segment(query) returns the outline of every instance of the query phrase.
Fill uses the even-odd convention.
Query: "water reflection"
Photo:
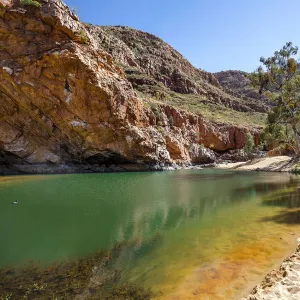
[[[269,230],[263,228],[261,220],[280,223],[299,224],[299,199],[298,178],[287,174],[278,174],[213,170],[199,170],[161,173],[95,174],[57,176],[40,180],[0,186],[2,198],[0,200],[0,265],[21,267],[30,259],[39,260],[46,264],[43,273],[35,272],[33,276],[29,276],[26,284],[33,284],[36,276],[40,288],[46,281],[60,281],[58,277],[49,279],[47,273],[53,262],[67,257],[71,262],[72,282],[84,280],[75,275],[86,265],[89,274],[85,273],[84,283],[77,283],[81,288],[78,293],[88,293],[96,287],[90,284],[101,285],[108,277],[114,280],[108,284],[117,288],[129,284],[129,293],[136,293],[131,288],[132,284],[154,288],[156,292],[162,290],[166,294],[192,270],[196,268],[208,274],[214,260],[226,255],[241,243],[252,242],[269,234]],[[9,292],[8,275],[2,270],[2,291]],[[13,207],[7,204],[16,199],[22,199],[21,204]],[[62,281],[68,284],[69,271],[64,275],[59,271]],[[90,259],[98,249],[103,255],[95,259]],[[277,215],[279,206],[287,209],[284,214]],[[232,268],[233,261],[225,264],[228,269]],[[235,263],[235,272],[239,271],[239,264]],[[83,257],[81,261],[76,263],[76,257]],[[250,257],[243,255],[243,263]],[[262,253],[260,244],[256,253]],[[17,277],[16,282],[20,283],[22,277]],[[72,283],[69,288],[76,289]]]
[[[287,184],[283,187],[274,191],[263,197],[262,202],[263,205],[267,206],[284,207],[276,216],[266,217],[262,218],[262,221],[271,222],[290,224],[300,224],[300,187],[299,182],[300,182],[299,178],[295,177]]]
[[[282,224],[300,224],[300,209],[293,211],[282,211],[278,214],[275,216],[262,218],[262,221],[269,222],[274,222]]]
[[[116,240],[119,241],[129,240],[134,241],[134,253],[128,250],[126,260],[127,267],[130,268],[138,262],[135,261],[165,244],[166,234],[182,230],[186,225],[185,224],[193,222],[200,225],[203,223],[203,227],[207,226],[205,222],[211,223],[219,221],[213,220],[218,212],[229,208],[234,205],[242,206],[244,202],[255,201],[261,196],[285,188],[295,181],[294,177],[289,175],[284,176],[276,174],[272,175],[259,174],[255,176],[251,173],[246,173],[231,172],[224,174],[172,174],[168,176],[170,181],[172,181],[172,189],[160,189],[161,193],[154,193],[148,198],[146,194],[144,201],[136,204],[132,212],[126,216],[126,219],[122,219],[116,234]],[[198,246],[213,243],[210,236],[201,236],[201,226],[198,235],[194,241]],[[213,231],[214,238],[223,232],[222,228],[216,229]],[[228,219],[236,216],[229,214],[227,215],[228,221],[227,227],[232,221]],[[148,241],[156,234],[157,239],[153,239],[154,243]],[[239,234],[241,238],[247,239],[247,235]],[[140,282],[144,276],[140,274],[138,277]],[[156,266],[152,265],[148,270],[152,270]]]
[[[283,206],[289,208],[299,208],[300,206],[300,187],[298,182],[292,182],[284,187],[284,188],[280,189],[275,192],[273,192],[265,197],[263,199],[263,204],[269,206]]]

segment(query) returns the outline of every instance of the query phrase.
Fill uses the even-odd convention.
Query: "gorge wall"
[[[128,67],[133,67],[143,74],[147,73],[151,80],[179,93],[207,94],[212,100],[227,103],[230,99],[215,76],[206,72],[198,71],[169,46],[169,53],[181,68],[173,68],[167,64],[161,65],[160,54],[156,55],[154,50],[152,58],[148,60],[139,53],[134,54],[126,43],[110,33],[119,29],[96,27],[81,23],[76,15],[60,0],[43,0],[40,7],[28,5],[22,6],[19,1],[7,0],[0,0],[0,173],[24,172],[29,173],[83,171],[102,171],[107,167],[113,165],[120,170],[128,170],[170,165],[212,162],[219,153],[244,147],[246,132],[250,131],[253,135],[255,142],[259,143],[259,128],[207,121],[203,116],[190,112],[181,110],[166,103],[159,102],[148,105],[139,96],[133,86],[138,85],[135,79],[130,81],[128,77]],[[248,103],[235,100],[237,109],[252,110],[257,108]],[[257,109],[266,109],[264,103]]]

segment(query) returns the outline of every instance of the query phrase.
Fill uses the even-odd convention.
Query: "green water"
[[[271,238],[269,229],[271,225],[280,232],[298,225],[298,219],[292,224],[281,219],[282,205],[270,200],[266,203],[265,198],[278,190],[286,189],[297,184],[298,178],[289,174],[245,172],[206,169],[202,170],[184,170],[172,172],[57,175],[41,176],[5,177],[0,182],[0,267],[19,267],[37,262],[47,265],[58,260],[70,259],[87,256],[98,250],[110,251],[117,243],[128,243],[127,247],[119,256],[116,264],[124,270],[124,277],[130,281],[159,290],[173,291],[175,282],[180,282],[195,269],[225,257],[235,246],[252,241]],[[11,204],[18,199],[18,204]],[[291,195],[295,192],[287,190]]]

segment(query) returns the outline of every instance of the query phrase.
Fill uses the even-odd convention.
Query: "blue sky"
[[[300,47],[300,0],[165,0],[108,0],[104,1],[98,0],[64,0],[70,7],[76,9],[81,20],[97,25],[124,25],[149,32],[161,38],[180,52],[195,66],[211,72],[232,69],[237,69],[247,71],[253,71],[259,64],[260,56],[269,56],[282,47],[287,41],[291,41]]]

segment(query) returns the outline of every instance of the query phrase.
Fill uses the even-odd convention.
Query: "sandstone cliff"
[[[61,0],[40,0],[41,8],[28,5],[22,6],[18,0],[0,0],[0,172],[26,172],[102,171],[106,165],[120,165],[119,169],[130,169],[142,166],[200,163],[213,161],[216,153],[202,146],[209,147],[218,152],[242,148],[245,143],[245,133],[251,129],[257,144],[259,136],[259,129],[229,124],[220,124],[207,121],[199,114],[181,110],[167,103],[161,102],[146,102],[139,98],[124,71],[123,67],[133,66],[169,89],[182,93],[210,93],[212,86],[224,94],[217,79],[211,74],[191,69],[191,65],[176,52],[171,51],[165,55],[175,55],[174,60],[181,66],[180,70],[171,68],[167,63],[162,72],[159,54],[157,58],[158,64],[150,68],[150,62],[136,57],[125,44],[114,40],[112,50],[108,52],[108,38],[114,39],[107,31],[116,30],[111,28],[106,29],[83,25]],[[146,35],[145,40],[157,42],[155,37]],[[194,72],[195,81],[189,80],[190,72]]]

